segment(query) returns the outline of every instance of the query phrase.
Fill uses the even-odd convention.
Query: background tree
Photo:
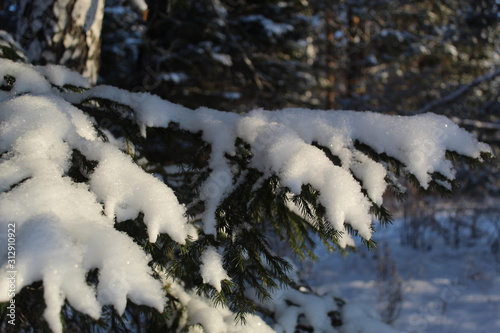
[[[6,10],[4,13],[5,23],[10,29],[15,38],[26,51],[26,55],[33,64],[61,64],[80,72],[90,78],[91,82],[96,82],[99,69],[100,57],[101,33],[104,4],[104,0],[95,0],[55,1],[3,1]]]
[[[335,101],[338,108],[387,112],[406,112],[416,110],[483,75],[493,71],[497,64],[495,53],[498,49],[498,23],[496,19],[497,5],[494,1],[470,3],[466,0],[451,2],[444,1],[432,2],[420,1],[409,4],[391,1],[342,1],[335,5],[315,0],[308,3],[267,1],[252,4],[240,1],[220,2],[203,1],[151,2],[153,10],[147,22],[142,22],[137,14],[135,24],[128,24],[130,34],[144,33],[148,38],[132,44],[139,45],[135,62],[139,62],[138,68],[143,68],[141,77],[122,87],[137,88],[137,82],[146,82],[145,88],[181,101],[182,97],[206,84],[205,92],[214,90],[210,98],[190,107],[206,106],[223,109],[222,105],[247,105],[249,109],[256,107],[277,107],[272,95],[279,95],[286,99],[279,105],[290,106],[326,107],[326,94],[332,89],[332,71],[334,79]],[[488,81],[479,89],[483,91],[481,102],[491,108],[496,101],[495,82]],[[115,33],[128,34],[114,25],[112,29],[104,28],[104,35],[111,34],[104,46],[117,50]],[[454,116],[468,117],[467,113],[477,112],[476,103],[466,102],[458,107],[467,109]],[[237,104],[227,100],[227,96],[244,96],[252,92],[255,98],[246,97]],[[109,22],[120,11],[109,2]],[[287,88],[284,94],[273,94],[272,90],[282,86]],[[130,72],[122,78],[133,78],[136,66],[129,66]],[[102,75],[104,80],[113,80],[114,72]],[[222,85],[216,89],[209,88],[209,83]],[[287,77],[297,72],[306,82],[297,77]],[[105,58],[113,59],[113,52],[106,53]],[[135,22],[120,16],[120,21]],[[433,110],[450,114],[449,110]],[[466,95],[473,99],[478,93]],[[482,112],[490,116],[493,112]]]

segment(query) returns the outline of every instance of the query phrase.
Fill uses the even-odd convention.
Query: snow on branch
[[[218,237],[218,207],[237,188],[244,168],[258,171],[262,178],[253,185],[257,190],[266,178],[277,177],[280,187],[300,196],[304,186],[312,186],[319,194],[317,205],[324,207],[326,220],[340,236],[338,243],[341,248],[352,243],[348,231],[352,230],[368,241],[372,236],[372,208],[383,204],[382,195],[394,180],[390,161],[395,161],[425,189],[434,183],[448,189],[455,176],[453,165],[446,157],[449,151],[474,159],[481,159],[482,153],[490,153],[490,149],[447,118],[429,113],[410,117],[392,116],[368,112],[338,111],[333,112],[293,109],[275,111],[255,110],[243,115],[204,108],[191,110],[146,93],[134,93],[107,86],[64,92],[63,85],[83,85],[81,80],[60,67],[37,68],[0,59],[0,78],[10,81],[1,85],[0,96],[0,223],[4,226],[0,232],[0,246],[7,247],[6,224],[15,223],[20,251],[16,291],[38,280],[44,280],[46,307],[45,317],[54,331],[60,332],[62,328],[58,315],[65,298],[78,310],[95,318],[99,317],[101,305],[112,304],[120,314],[124,311],[127,299],[162,310],[164,302],[160,283],[152,277],[148,263],[150,259],[130,237],[114,228],[115,224],[143,216],[150,242],[155,242],[159,234],[166,234],[180,245],[189,238],[196,239],[198,233]],[[184,131],[201,134],[201,138],[212,147],[207,164],[209,172],[200,189],[198,199],[204,202],[201,225],[198,231],[187,220],[184,209],[171,188],[142,169],[111,140],[106,141],[98,134],[99,127],[93,118],[83,111],[86,104],[93,105],[108,100],[130,109],[141,134],[145,137],[150,127],[165,128],[174,122]],[[220,290],[220,280],[233,278],[224,272],[224,263],[216,248],[208,248],[201,257],[201,273],[205,282]],[[238,167],[229,161],[240,154],[236,148],[239,139],[249,148],[248,161]],[[99,269],[99,281],[95,289],[84,281],[86,272]],[[72,177],[74,165],[79,159],[92,170],[78,173],[84,178]],[[0,280],[0,301],[6,301],[7,280]],[[0,268],[3,273],[9,269],[4,259]]]
[[[139,304],[145,304],[162,311],[164,304],[160,283],[152,277],[148,263],[150,259],[130,237],[114,228],[114,223],[143,214],[152,242],[159,232],[170,234],[172,238],[182,243],[189,236],[184,210],[171,190],[161,182],[143,171],[126,155],[110,144],[100,140],[91,121],[84,113],[53,93],[48,82],[32,67],[0,59],[0,77],[11,76],[16,79],[8,91],[0,91],[0,190],[0,221],[2,225],[0,241],[2,248],[7,248],[7,224],[15,224],[18,247],[16,285],[17,291],[36,281],[43,280],[46,305],[45,318],[54,332],[62,331],[59,313],[66,297],[74,308],[96,319],[100,316],[101,306],[111,304],[119,313],[123,313],[128,298]],[[69,176],[75,151],[98,163],[88,183],[77,183]],[[86,283],[86,273],[94,269],[99,269],[99,284],[96,291]],[[8,301],[8,281],[4,278],[0,282],[0,301]],[[11,269],[4,259],[0,270],[2,275]]]
[[[234,188],[231,168],[225,155],[235,155],[235,138],[240,138],[250,145],[252,156],[250,167],[257,169],[266,176],[277,175],[281,181],[281,185],[290,189],[294,194],[300,194],[302,185],[311,185],[320,192],[320,203],[327,209],[327,218],[335,229],[346,234],[344,223],[349,223],[364,239],[370,239],[372,217],[370,211],[373,203],[380,205],[387,186],[387,166],[374,160],[355,147],[359,144],[367,146],[379,155],[385,155],[403,164],[406,172],[414,176],[422,188],[427,189],[432,181],[449,190],[456,174],[452,165],[445,155],[449,151],[480,160],[482,152],[490,152],[489,147],[476,141],[472,135],[461,129],[448,118],[432,114],[426,114],[409,117],[384,115],[370,112],[337,111],[331,112],[300,109],[287,109],[279,111],[256,110],[243,115],[207,109],[190,110],[145,93],[133,94],[112,87],[103,86],[93,88],[79,94],[69,94],[64,96],[74,104],[93,98],[105,98],[131,107],[134,111],[142,132],[145,136],[147,127],[166,127],[172,122],[177,123],[183,129],[194,133],[202,131],[203,138],[212,148],[209,166],[212,171],[201,191],[206,207],[204,218],[204,233],[215,234],[215,211],[222,201]],[[325,148],[340,161],[340,165],[335,165],[321,147]]]

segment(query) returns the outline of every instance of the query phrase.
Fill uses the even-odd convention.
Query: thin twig
[[[486,122],[473,119],[463,119],[456,117],[450,117],[451,120],[460,125],[467,126],[471,126],[478,129],[493,130],[500,130],[500,123],[496,122]]]
[[[432,102],[426,105],[420,109],[414,112],[414,114],[418,114],[430,111],[438,107],[452,102],[456,100],[471,89],[476,86],[483,82],[491,80],[496,77],[500,75],[500,67],[498,69],[490,73],[477,78],[468,84],[462,86],[458,89],[438,100]]]

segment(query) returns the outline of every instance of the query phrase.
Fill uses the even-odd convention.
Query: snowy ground
[[[389,264],[392,260],[398,275],[402,280],[401,288],[402,302],[394,302],[394,296],[389,296],[388,290],[398,290],[394,282],[377,280],[377,267],[380,267],[380,258],[384,251],[368,251],[360,246],[360,253],[342,257],[336,254],[331,255],[320,249],[315,253],[321,258],[317,263],[304,263],[301,270],[304,278],[317,292],[322,293],[333,290],[340,296],[351,302],[358,302],[369,305],[380,311],[384,311],[384,300],[392,298],[392,304],[399,305],[400,310],[392,324],[395,329],[410,333],[424,332],[463,333],[500,332],[500,261],[494,257],[490,248],[492,238],[498,237],[493,228],[490,237],[479,238],[474,246],[466,245],[456,248],[445,244],[439,236],[431,240],[432,249],[420,250],[401,245],[400,232],[404,222],[397,220],[392,226],[378,231],[374,237],[382,250],[387,245],[389,256]],[[493,226],[499,221],[487,221]]]

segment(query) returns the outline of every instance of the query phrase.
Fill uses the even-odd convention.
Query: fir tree
[[[0,217],[1,226],[16,225],[17,252],[16,326],[9,325],[9,285],[5,279],[0,282],[3,317],[2,328],[8,331],[89,331],[103,329],[110,331],[184,331],[200,328],[210,333],[222,330],[275,331],[332,331],[354,325],[343,315],[351,305],[333,295],[318,296],[300,284],[289,262],[275,253],[269,239],[279,239],[300,257],[313,256],[317,236],[329,250],[344,252],[352,247],[355,236],[373,248],[373,223],[391,223],[382,196],[387,189],[404,198],[406,181],[412,182],[424,192],[437,191],[448,194],[455,187],[454,158],[475,164],[490,154],[490,149],[446,118],[433,115],[398,117],[365,112],[329,112],[295,109],[272,111],[257,110],[243,115],[204,108],[192,110],[145,93],[135,93],[107,86],[94,86],[77,74],[59,66],[30,66],[19,45],[8,34],[1,34],[0,61],[1,176]],[[1,246],[6,249],[9,239],[2,229]],[[308,306],[312,301],[322,305],[312,313]],[[10,262],[2,262],[2,274],[8,271]]]

